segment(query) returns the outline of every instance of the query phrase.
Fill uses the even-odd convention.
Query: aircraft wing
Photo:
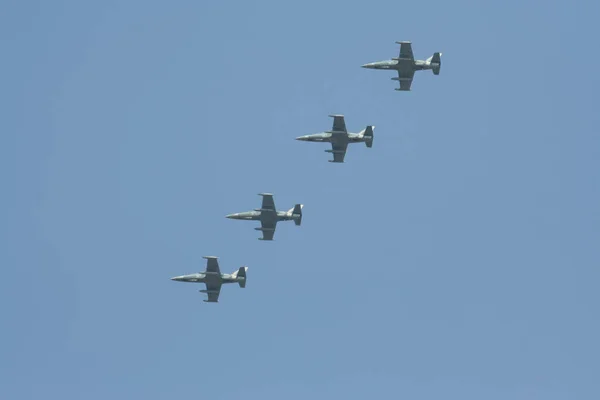
[[[412,82],[414,75],[415,70],[410,70],[412,71],[398,71],[398,76],[397,80],[398,80],[400,84],[400,88],[395,90],[402,91],[410,91],[411,89]]]
[[[345,161],[344,160],[348,144],[348,143],[345,142],[341,143],[332,142],[332,146],[333,160],[330,162],[342,163]]]
[[[208,256],[202,257],[206,259],[207,259],[207,263],[206,272],[208,273],[215,274],[221,274],[218,262],[217,257]]]
[[[343,115],[331,115],[329,116],[334,118],[334,120],[332,130],[332,131],[337,132],[342,132],[346,133],[347,132],[344,117]]]
[[[262,202],[261,209],[266,210],[271,210],[276,211],[275,206],[273,198],[273,195],[268,193],[261,193],[262,198]]]
[[[207,300],[203,300],[206,302],[218,302],[218,300],[220,293],[221,288],[221,284],[214,283],[210,282],[212,283],[206,283],[206,292],[208,297]]]
[[[276,227],[276,223],[272,223],[266,222],[261,221],[261,230],[263,235],[262,240],[273,240],[274,235]]]
[[[400,44],[400,48],[399,59],[407,59],[411,61],[414,61],[414,57],[412,49],[412,45],[410,41],[404,41],[402,42],[397,42],[395,43]]]

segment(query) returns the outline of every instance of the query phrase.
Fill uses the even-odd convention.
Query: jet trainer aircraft
[[[209,256],[205,256],[202,258],[207,259],[207,264],[206,271],[198,273],[174,277],[170,279],[172,280],[181,282],[206,283],[206,290],[200,290],[200,292],[208,294],[208,299],[203,302],[218,302],[218,300],[222,284],[231,283],[238,283],[241,288],[245,288],[246,284],[246,274],[248,267],[241,267],[236,271],[231,274],[224,274],[220,272],[220,269],[217,261],[218,257]]]
[[[303,204],[297,204],[291,209],[287,211],[278,211],[276,210],[273,198],[273,194],[267,193],[259,193],[259,196],[262,196],[262,204],[261,208],[246,212],[231,214],[227,215],[225,218],[243,220],[259,220],[261,223],[261,227],[254,230],[262,231],[263,237],[258,240],[273,240],[277,222],[284,221],[293,220],[296,226],[301,226]]]
[[[330,162],[343,163],[348,145],[350,143],[355,143],[364,142],[368,148],[371,148],[373,143],[373,131],[376,126],[368,126],[362,131],[358,133],[348,133],[346,129],[345,121],[343,115],[328,115],[334,118],[332,130],[320,133],[297,137],[295,140],[315,142],[326,142],[331,143],[333,149],[324,151],[333,154],[333,160],[327,160]]]
[[[411,41],[395,42],[400,45],[400,53],[398,58],[393,58],[389,60],[365,64],[361,67],[372,69],[397,70],[398,74],[398,78],[391,78],[400,82],[400,89],[396,88],[397,91],[410,91],[413,78],[415,71],[426,70],[431,69],[434,75],[439,75],[441,66],[441,57],[442,53],[437,52],[431,57],[426,60],[415,60],[413,55]]]

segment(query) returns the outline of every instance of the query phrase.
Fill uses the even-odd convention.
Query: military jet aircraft
[[[260,209],[256,209],[252,211],[245,212],[226,215],[226,218],[242,220],[259,220],[261,223],[261,227],[254,230],[262,231],[263,237],[258,240],[273,240],[277,222],[284,221],[293,220],[297,227],[301,225],[303,204],[297,204],[291,209],[287,211],[278,211],[276,210],[273,198],[273,194],[267,193],[259,193],[259,196],[262,196],[262,205]]]
[[[200,290],[201,293],[206,293],[209,297],[203,302],[218,302],[218,300],[222,284],[231,283],[238,283],[242,289],[246,286],[247,267],[241,267],[236,271],[231,274],[227,274],[221,273],[218,263],[218,257],[209,256],[205,256],[202,258],[207,259],[207,264],[206,271],[192,274],[174,277],[170,279],[172,280],[181,282],[206,283],[206,290]]]
[[[391,80],[399,81],[400,87],[397,91],[410,91],[413,78],[415,71],[426,70],[431,69],[434,75],[439,75],[441,66],[441,59],[442,53],[437,52],[431,57],[426,60],[415,60],[413,55],[411,41],[395,42],[400,45],[400,53],[398,58],[393,58],[389,60],[365,64],[361,67],[372,69],[397,70],[399,76]]]
[[[297,137],[295,140],[317,142],[326,142],[331,143],[332,149],[328,149],[324,151],[333,154],[333,160],[327,160],[330,162],[343,163],[348,145],[350,143],[355,143],[364,142],[368,148],[371,148],[373,143],[373,131],[376,126],[368,126],[362,131],[358,133],[348,133],[346,129],[345,121],[343,115],[328,115],[334,118],[332,130],[320,133]]]

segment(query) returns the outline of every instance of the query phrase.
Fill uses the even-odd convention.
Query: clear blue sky
[[[519,1],[346,2],[88,1],[5,1],[0,18],[1,73],[0,172],[2,192],[0,308],[0,398],[5,399],[368,399],[600,399],[600,292],[600,160],[597,2]],[[412,40],[415,56],[424,60],[436,51],[444,52],[442,74],[417,73],[410,93],[395,92],[394,73],[361,69],[359,65],[397,56],[396,40]],[[281,223],[274,242],[258,242],[254,223],[226,220],[225,214],[256,208],[264,191],[274,193],[277,208],[287,209],[297,202],[305,203],[303,226]],[[374,146],[351,145],[344,164],[330,164],[325,145],[293,141],[294,137],[331,128],[330,113],[344,113],[351,132],[376,124]],[[225,273],[249,265],[248,286],[224,286],[219,304],[203,304],[202,286],[169,281],[169,277],[204,270],[203,255],[217,255]]]

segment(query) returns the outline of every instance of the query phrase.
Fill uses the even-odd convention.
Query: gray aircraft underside
[[[368,148],[371,148],[373,143],[373,132],[376,126],[368,126],[362,131],[358,133],[351,133],[347,132],[345,121],[343,115],[330,115],[328,116],[334,118],[332,130],[320,133],[301,136],[295,140],[313,142],[324,142],[331,143],[332,149],[324,151],[333,154],[333,159],[328,162],[343,163],[346,153],[348,144],[353,143],[359,143],[364,142]]]
[[[293,220],[297,226],[301,226],[303,204],[297,204],[291,209],[287,211],[276,211],[275,204],[273,198],[273,194],[267,193],[259,193],[262,198],[262,203],[261,208],[250,211],[226,215],[226,218],[233,219],[259,221],[261,222],[261,227],[254,229],[261,231],[264,236],[258,240],[273,240],[274,235],[276,228],[278,222]]]
[[[245,288],[248,267],[241,267],[236,271],[230,274],[222,273],[221,274],[218,262],[218,257],[210,256],[205,256],[202,258],[207,259],[206,271],[192,274],[173,277],[171,280],[180,282],[205,283],[207,289],[199,291],[202,293],[206,293],[208,297],[204,302],[217,302],[220,294],[221,286],[228,283],[238,283],[241,288]]]
[[[437,52],[431,57],[426,60],[415,60],[413,55],[411,41],[395,42],[400,45],[400,53],[398,58],[393,58],[390,60],[381,61],[362,65],[363,68],[389,70],[396,70],[399,76],[391,79],[399,81],[400,88],[394,89],[398,91],[410,91],[413,78],[415,71],[426,70],[432,70],[434,75],[439,75],[441,67],[441,59],[442,53]]]

